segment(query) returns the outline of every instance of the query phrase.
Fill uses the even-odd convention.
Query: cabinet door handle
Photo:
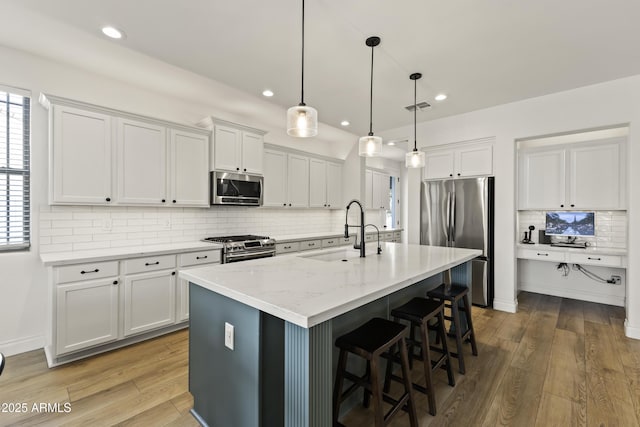
[[[106,199],[106,202],[110,202],[111,200],[111,198],[110,197],[106,197],[105,201]]]
[[[99,269],[96,268],[96,269],[89,271],[82,270],[81,273],[82,274],[96,273],[99,272]]]
[[[333,242],[335,241],[329,241],[326,243],[331,244],[335,243]]]
[[[162,199],[161,202],[164,203],[166,202],[166,199]]]
[[[177,201],[176,200],[172,200],[172,203],[177,203]]]
[[[449,174],[450,177],[453,177],[453,174]]]
[[[457,173],[457,176],[461,176],[461,174],[459,173]]]
[[[286,206],[288,204],[284,203],[283,202],[283,206]]]
[[[113,285],[117,285],[118,283],[118,282],[116,279],[114,282],[113,280]]]
[[[575,207],[575,205],[573,204],[569,205],[572,207]]]
[[[587,259],[591,260],[595,260],[599,261],[602,259],[599,257],[588,257]]]
[[[308,246],[315,246],[315,243],[308,243]]]
[[[547,256],[550,254],[546,253],[537,253],[538,256]]]
[[[237,167],[236,170],[239,171],[240,169],[241,168]]]
[[[561,204],[560,207],[564,207],[564,204]]]
[[[145,266],[158,265],[159,265],[159,261],[154,262],[156,263],[145,263]]]
[[[175,276],[176,274],[175,270],[174,272],[171,273],[172,276]]]
[[[207,259],[208,257],[209,256],[204,256],[200,257],[202,256],[198,256],[197,255],[196,260],[203,259]]]
[[[291,246],[284,246],[284,249],[291,249]]]

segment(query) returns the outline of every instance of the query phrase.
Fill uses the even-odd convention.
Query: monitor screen
[[[546,229],[545,231],[547,235],[564,236],[595,236],[595,212],[573,211],[557,211],[555,212],[546,212]]]

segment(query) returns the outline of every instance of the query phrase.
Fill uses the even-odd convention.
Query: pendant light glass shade
[[[289,108],[287,111],[287,134],[294,137],[312,137],[317,135],[318,131],[317,110],[312,107],[304,105],[300,105]]]
[[[405,157],[405,166],[408,168],[421,168],[425,166],[425,153],[417,149],[417,80],[423,76],[419,73],[414,73],[410,75],[410,79],[414,81],[414,146],[413,150],[407,153]]]
[[[368,135],[364,136],[359,139],[359,156],[373,157],[381,155],[382,150],[382,137],[374,136],[372,128],[372,110],[373,88],[373,74],[374,52],[374,47],[379,45],[381,41],[379,37],[373,36],[366,39],[366,45],[371,48],[371,58],[370,91],[370,127]]]
[[[382,150],[382,138],[378,136],[370,135],[359,138],[359,155],[362,156],[372,157],[376,156],[380,154]]]
[[[287,110],[287,134],[294,137],[312,137],[317,135],[318,131],[318,125],[317,110],[312,107],[306,106],[304,102],[304,22],[305,1],[302,0],[302,44],[301,67],[301,98],[300,103],[296,106],[292,107]]]
[[[405,166],[408,168],[421,168],[425,166],[425,153],[421,151],[416,150],[406,153],[405,160]]]

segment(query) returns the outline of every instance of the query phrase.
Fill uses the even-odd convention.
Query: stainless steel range
[[[220,243],[223,244],[223,252],[222,263],[227,263],[253,259],[275,256],[276,251],[275,240],[265,236],[245,235],[240,235],[236,236],[228,236],[210,237],[203,239],[204,241]]]

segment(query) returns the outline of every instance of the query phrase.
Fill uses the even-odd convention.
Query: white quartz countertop
[[[554,246],[547,244],[527,244],[517,243],[517,249],[530,249],[539,251],[558,252],[564,252],[584,254],[614,255],[623,256],[627,256],[627,250],[623,248],[611,248],[591,246],[584,248],[574,248]]]
[[[289,242],[305,240],[328,238],[337,237],[344,237],[344,230],[336,231],[307,233],[301,234],[279,235],[275,235],[269,236],[277,241],[275,243]],[[404,229],[402,228],[381,228],[380,233],[388,232],[401,231]],[[371,227],[367,227],[366,234],[376,233],[375,229]],[[355,231],[350,230],[349,235],[356,235]]]
[[[191,242],[175,243],[154,245],[136,246],[117,248],[111,248],[92,250],[41,254],[40,259],[46,266],[75,264],[81,262],[86,262],[103,261],[134,257],[139,257],[149,255],[156,255],[180,252],[189,252],[201,250],[220,250],[222,245],[215,243],[196,241]]]
[[[195,283],[200,286],[302,327],[309,328],[404,288],[482,254],[480,250],[390,243],[381,243],[383,254],[375,255],[376,245],[369,245],[366,258],[359,258],[359,251],[349,247],[335,248],[293,254],[193,269],[179,273],[180,277]]]

